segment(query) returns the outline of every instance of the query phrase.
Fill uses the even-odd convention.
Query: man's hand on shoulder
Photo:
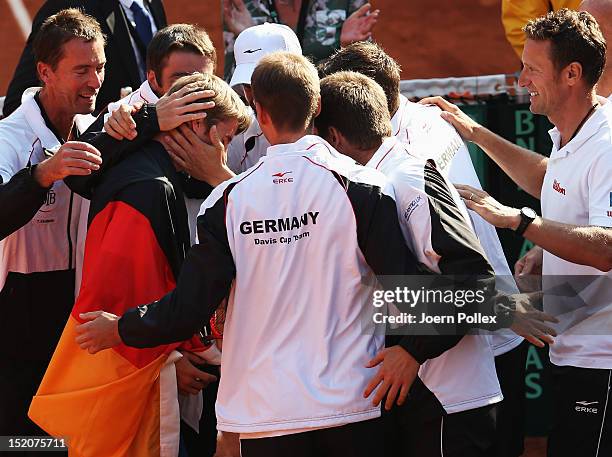
[[[480,215],[484,220],[498,228],[506,228],[516,230],[521,221],[520,210],[503,205],[483,190],[477,189],[468,185],[458,184],[454,184],[457,190],[467,207]]]
[[[427,105],[436,105],[442,110],[441,117],[454,126],[460,135],[464,140],[477,143],[477,137],[480,129],[482,129],[482,126],[472,119],[457,106],[450,102],[439,96],[428,97],[419,101],[420,104]]]
[[[65,143],[50,157],[39,163],[34,170],[33,177],[41,187],[46,188],[51,187],[55,181],[61,180],[68,176],[89,175],[94,171],[99,169],[102,162],[101,154],[98,149],[87,143],[76,141],[70,141]]]

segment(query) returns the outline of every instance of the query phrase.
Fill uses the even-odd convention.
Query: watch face
[[[523,207],[521,210],[523,214],[532,219],[534,219],[537,217],[537,213],[532,209],[528,207]]]

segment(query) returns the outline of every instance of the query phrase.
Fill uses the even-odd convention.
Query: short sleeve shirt
[[[574,138],[560,149],[560,132],[555,128],[549,132],[553,142],[553,146],[542,187],[541,198],[543,218],[571,225],[612,227],[612,105],[607,104],[596,109]],[[560,319],[560,333],[550,351],[551,361],[556,364],[592,368],[612,369],[612,289],[609,284],[612,277],[612,272],[605,273],[593,267],[572,263],[545,251],[543,267],[545,308]],[[563,290],[574,290],[578,292],[577,296],[563,292]]]

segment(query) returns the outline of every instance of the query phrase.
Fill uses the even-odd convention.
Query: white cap
[[[231,87],[242,84],[250,84],[252,74],[260,59],[266,55],[278,51],[285,51],[302,55],[302,49],[298,39],[293,30],[289,27],[285,25],[273,23],[265,23],[263,24],[250,27],[239,34],[234,44],[234,54],[236,66],[230,82]]]

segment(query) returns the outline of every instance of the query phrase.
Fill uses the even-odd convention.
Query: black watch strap
[[[515,232],[517,235],[522,236],[526,230],[529,225],[535,220],[536,214],[532,209],[528,208],[522,208],[520,212],[521,221]]]

